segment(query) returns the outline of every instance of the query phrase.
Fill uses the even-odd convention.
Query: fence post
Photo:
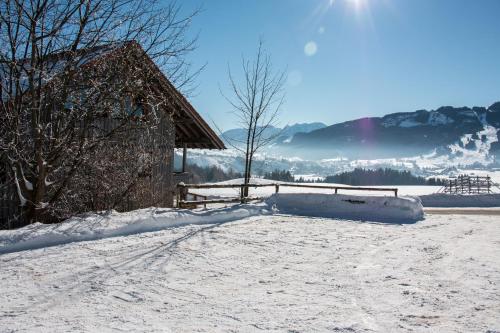
[[[395,193],[395,197],[398,197],[398,191],[397,187],[394,191]]]
[[[279,184],[275,184],[275,193],[279,193]]]
[[[177,208],[180,208],[180,188],[181,187],[177,186],[176,195],[176,202]]]
[[[243,204],[245,202],[244,197],[244,191],[245,187],[243,184],[240,188],[240,202]]]
[[[335,188],[335,194],[338,194],[338,188]]]
[[[187,193],[189,189],[182,183],[179,183],[178,186],[179,191],[178,192],[178,208],[181,208],[181,203],[182,201],[186,201],[187,197]]]

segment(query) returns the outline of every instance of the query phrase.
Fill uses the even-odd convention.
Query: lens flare
[[[318,48],[316,42],[312,41],[309,41],[304,47],[304,53],[308,56],[312,56],[316,54]]]

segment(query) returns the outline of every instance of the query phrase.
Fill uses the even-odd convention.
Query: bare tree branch
[[[123,177],[122,185],[104,189],[102,193],[128,193],[121,186],[133,183],[154,159],[151,144],[161,116],[157,111],[171,106],[162,93],[150,83],[160,81],[156,68],[160,69],[177,88],[185,92],[191,91],[193,81],[200,69],[194,71],[186,56],[196,48],[197,37],[189,37],[188,33],[192,20],[200,10],[184,15],[178,3],[159,0],[0,0],[0,165],[9,173],[8,182],[12,181],[19,190],[19,200],[28,221],[40,220],[43,214],[63,215],[76,205],[86,206],[81,194],[89,175],[107,169],[116,170],[116,181]],[[118,166],[109,158],[115,154],[125,154],[133,145],[137,155],[130,156],[130,165]],[[154,61],[155,69],[142,61],[146,55]],[[94,186],[98,186],[111,183],[106,180]]]
[[[245,184],[249,183],[251,176],[252,165],[255,153],[275,139],[280,133],[268,135],[269,129],[277,124],[279,113],[284,101],[284,94],[285,72],[273,72],[272,63],[270,57],[264,49],[262,40],[260,40],[255,57],[253,61],[248,60],[243,57],[241,66],[242,70],[242,79],[240,83],[236,81],[230,68],[228,66],[228,79],[231,93],[231,97],[226,96],[222,91],[221,93],[231,106],[234,114],[245,130],[247,137],[243,140],[225,138],[228,144],[244,154],[245,160],[245,167],[244,180]]]

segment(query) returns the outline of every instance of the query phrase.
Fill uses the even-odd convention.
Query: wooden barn
[[[120,112],[130,115],[130,130],[117,131],[100,149],[94,151],[92,161],[97,163],[82,163],[68,188],[69,194],[59,216],[63,218],[86,211],[95,211],[113,209],[124,211],[152,206],[163,207],[173,207],[176,187],[179,182],[189,182],[190,176],[186,167],[186,156],[188,149],[226,149],[223,142],[183,95],[169,80],[136,41],[118,45],[104,46],[86,51],[77,76],[79,81],[91,81],[92,74],[100,71],[106,75],[116,88],[105,94],[117,96]],[[19,197],[19,185],[12,177],[11,167],[4,163],[0,167],[2,174],[0,178],[0,229],[23,225],[21,203]],[[118,123],[112,111],[94,122],[93,129],[110,132]],[[140,162],[147,159],[150,166],[147,170],[130,167],[135,163],[140,166]],[[182,154],[180,167],[174,168],[175,149]],[[130,170],[141,175],[138,177],[126,177]],[[65,107],[72,108],[70,99]],[[154,115],[155,121],[146,121]],[[135,180],[128,185],[129,178]],[[96,135],[89,131],[89,136]],[[57,58],[64,59],[64,55]]]

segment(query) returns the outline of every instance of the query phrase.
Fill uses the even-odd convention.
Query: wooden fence
[[[440,192],[451,194],[488,194],[492,193],[492,189],[495,185],[491,180],[490,176],[477,176],[461,175],[456,178],[445,180],[445,184]]]
[[[280,187],[310,188],[315,189],[322,189],[333,190],[336,195],[339,190],[356,191],[365,191],[392,192],[396,198],[398,195],[398,188],[385,188],[363,187],[331,186],[286,183],[260,184],[187,184],[179,183],[177,186],[177,196],[176,200],[178,208],[193,208],[199,205],[203,205],[219,203],[234,203],[238,202],[243,203],[263,199],[263,197],[253,197],[245,196],[245,193],[249,192],[244,189],[267,187],[275,187],[275,193],[279,192]],[[208,199],[204,196],[190,192],[190,189],[224,189],[222,188],[239,189],[241,194],[237,197],[232,197],[216,199]],[[194,200],[188,200],[188,196],[195,196]],[[202,198],[202,200],[197,200],[197,198]]]

